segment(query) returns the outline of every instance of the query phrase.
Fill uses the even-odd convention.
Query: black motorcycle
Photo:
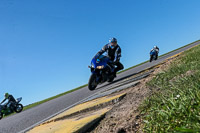
[[[15,103],[11,103],[9,107],[7,106],[9,105],[3,104],[5,105],[0,105],[0,120],[5,116],[10,114],[14,112],[19,113],[23,110],[23,105],[21,104],[20,103],[22,99],[23,98],[17,98]]]

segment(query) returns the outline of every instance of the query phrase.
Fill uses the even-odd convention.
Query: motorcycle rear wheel
[[[158,59],[158,55],[156,55],[155,58],[156,61]]]
[[[150,57],[150,61],[151,63],[153,59],[153,55],[151,55]]]
[[[17,104],[15,110],[16,113],[20,113],[23,109],[23,105],[21,104]]]
[[[113,82],[113,81],[115,77],[113,76],[111,78],[110,77],[108,81],[109,83]]]
[[[3,113],[0,113],[0,121],[3,117]]]
[[[93,89],[94,91],[97,86],[96,79],[96,75],[94,74],[93,73],[90,77],[88,85],[89,90],[91,90],[92,91]]]

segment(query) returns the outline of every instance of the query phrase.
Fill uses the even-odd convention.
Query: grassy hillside
[[[200,73],[200,46],[196,47],[184,52],[177,60],[173,62],[167,70],[160,73],[155,76],[152,81],[148,82],[148,87],[155,91],[149,98],[147,98],[141,107],[141,111],[144,116],[143,118],[144,122],[144,126],[143,128],[145,132],[196,132],[200,131]]]

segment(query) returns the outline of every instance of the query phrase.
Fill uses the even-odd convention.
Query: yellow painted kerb
[[[102,109],[89,115],[90,116],[82,117],[81,116],[71,119],[67,119],[54,122],[53,121],[49,123],[44,124],[37,127],[36,127],[27,133],[73,133],[78,131],[87,124],[92,121],[98,118],[99,118],[111,109],[112,108],[105,108],[103,109]]]
[[[62,113],[51,119],[50,118],[50,122],[52,120],[54,120],[58,118],[64,117],[77,112],[84,110],[88,108],[91,108],[101,104],[106,103],[113,100],[118,98],[126,94],[127,93],[123,93],[115,96],[105,96],[100,98],[94,99],[94,100],[83,103],[71,108],[71,109],[68,110]]]

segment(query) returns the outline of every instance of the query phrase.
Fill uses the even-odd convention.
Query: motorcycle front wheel
[[[93,89],[94,91],[97,86],[96,79],[96,74],[92,74],[90,77],[88,84],[89,91],[90,89],[92,91]]]
[[[21,104],[17,104],[15,110],[16,113],[20,113],[23,109],[23,105]]]

